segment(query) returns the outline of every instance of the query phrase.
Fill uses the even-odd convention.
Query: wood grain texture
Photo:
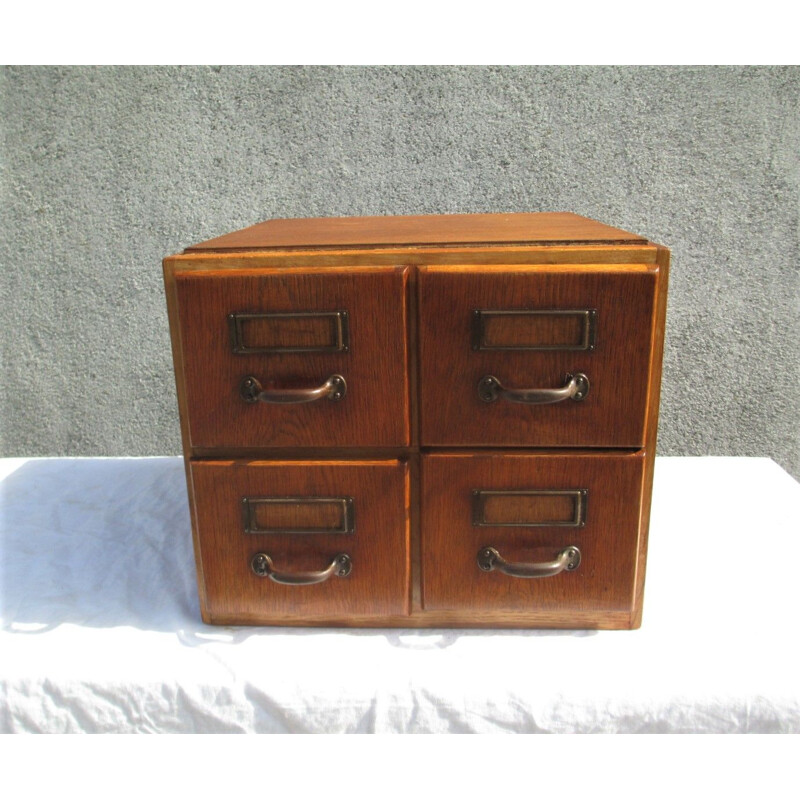
[[[567,212],[483,214],[287,219],[270,220],[190,247],[187,251],[312,247],[357,247],[431,244],[607,242],[624,243],[645,243],[644,239],[628,232]]]
[[[186,480],[198,592],[202,619],[205,623],[209,621],[206,615],[207,599],[205,593],[205,578],[198,533],[194,492],[190,469],[190,450],[188,420],[186,412],[186,403],[183,354],[181,343],[181,330],[178,309],[174,266],[171,259],[164,259],[162,264],[165,286],[165,291],[176,385],[177,402],[184,460],[184,468]]]
[[[312,619],[321,615],[362,616],[403,615],[409,612],[410,574],[409,523],[409,485],[407,464],[395,461],[345,462],[196,462],[190,463],[195,494],[199,543],[205,567],[206,617],[214,622],[220,619],[253,620],[263,625],[276,618]],[[245,534],[242,523],[241,498],[260,495],[283,496],[352,496],[356,528],[353,534]],[[352,557],[353,570],[347,578],[333,577],[323,583],[305,586],[285,586],[255,575],[250,568],[250,559],[258,552],[268,553],[279,571],[320,571],[339,553],[345,552]]]
[[[176,279],[189,441],[192,447],[365,446],[403,446],[409,444],[409,419],[406,320],[406,268],[342,268],[321,273],[317,270],[206,272],[178,272]],[[227,316],[237,312],[332,311],[345,310],[349,313],[350,352],[233,354]],[[238,393],[241,379],[251,374],[267,389],[306,388],[318,386],[334,373],[346,377],[347,394],[339,403],[323,399],[308,403],[283,405],[244,402]]]
[[[425,446],[479,446],[544,447],[553,446],[638,447],[643,446],[656,274],[656,269],[644,265],[623,270],[530,267],[470,269],[422,267],[419,278],[419,327],[421,406],[421,443]],[[597,310],[596,341],[593,351],[552,350],[544,351],[472,350],[471,327],[475,309],[482,310]],[[587,398],[580,402],[568,400],[550,405],[529,405],[500,399],[488,404],[479,398],[477,388],[483,376],[494,375],[508,388],[560,388],[567,374],[584,373],[591,383]]]
[[[324,227],[310,221],[320,239],[302,244],[277,244],[278,240],[230,250],[200,249],[164,259],[164,273],[192,521],[201,609],[204,621],[217,624],[365,627],[578,628],[627,629],[641,625],[648,526],[656,440],[669,254],[666,249],[629,234],[627,239],[511,241],[498,231],[479,241],[461,241],[427,227],[446,222],[447,218],[426,218],[410,223],[417,233],[403,232],[409,218],[394,229],[400,240],[359,244],[342,239],[339,243],[324,242]],[[543,446],[539,441],[470,445],[457,440],[452,446],[420,447],[418,435],[420,409],[426,390],[423,365],[418,364],[424,331],[419,318],[426,308],[420,278],[431,267],[465,277],[500,275],[513,281],[516,275],[549,274],[552,280],[566,280],[577,272],[587,280],[646,273],[654,283],[652,308],[649,319],[650,337],[645,348],[650,365],[640,379],[644,389],[642,441],[646,448],[598,449],[584,438],[566,450],[562,445]],[[262,440],[252,435],[252,429],[221,414],[220,423],[244,430],[230,443],[193,444],[190,435],[189,374],[202,375],[209,365],[204,359],[205,345],[186,344],[185,320],[204,311],[202,302],[185,311],[178,302],[179,286],[191,276],[217,278],[248,273],[255,279],[282,276],[283,283],[330,274],[336,283],[343,273],[403,273],[397,293],[402,299],[403,315],[400,323],[405,403],[400,426],[405,432],[400,441],[374,443],[371,418],[366,423],[368,442],[353,439],[322,442],[317,434],[327,428],[314,422],[304,435]],[[577,599],[571,594],[565,602],[549,603],[546,598],[558,594],[555,588],[537,590],[546,600],[522,604],[517,593],[457,607],[450,599],[438,608],[423,608],[422,585],[425,579],[446,579],[427,554],[427,547],[439,536],[448,536],[446,528],[429,523],[429,515],[441,513],[440,506],[453,506],[448,498],[459,478],[445,479],[440,499],[430,496],[420,477],[423,464],[427,473],[431,460],[452,458],[463,463],[477,458],[498,465],[522,457],[544,466],[546,461],[611,465],[609,469],[595,465],[590,470],[604,478],[620,474],[614,518],[625,523],[625,533],[612,535],[612,548],[622,547],[614,537],[620,535],[628,542],[608,585],[593,599],[591,591]],[[376,488],[383,480],[375,476],[398,468],[402,473],[402,546],[390,535],[389,550],[401,548],[404,577],[392,576],[373,600],[373,590],[363,585],[352,594],[324,595],[323,586],[352,579],[334,579],[315,588],[311,606],[298,602],[297,595],[275,595],[249,584],[250,576],[230,587],[224,564],[241,561],[232,554],[228,537],[231,524],[242,528],[241,514],[233,519],[229,508],[222,512],[225,493],[252,480],[263,488],[262,477],[267,476],[268,494],[285,479],[287,491],[302,485],[317,492],[337,489],[338,476],[353,468],[373,470],[364,488]],[[529,336],[574,338],[575,330],[502,321],[492,335],[521,341]],[[286,562],[275,559],[276,569],[319,569],[326,566],[327,551],[314,553],[300,549],[284,552]],[[571,509],[532,507],[489,509],[502,522],[519,513],[566,518]],[[386,567],[385,552],[378,536],[361,544],[378,573]],[[377,488],[376,508],[394,504],[396,481],[387,478],[384,488]],[[577,531],[566,527],[521,528],[499,525],[501,535],[525,530],[539,536],[550,531]],[[386,291],[370,291],[366,311],[380,310]],[[545,541],[539,555],[533,553],[531,539],[524,539],[531,559],[552,559]],[[285,534],[242,535],[238,538],[253,541],[267,536],[268,540],[287,539]],[[272,330],[254,329],[247,333],[258,340],[276,335]],[[286,310],[298,311],[297,293],[286,294]],[[283,587],[252,575],[259,588],[265,583],[286,593],[294,587]],[[347,534],[310,534],[311,539],[343,539]],[[590,496],[587,523],[597,526],[595,509]],[[606,576],[609,561],[604,547],[598,557]],[[380,510],[381,521],[393,520],[393,509]],[[631,540],[630,508],[638,509]],[[455,221],[451,230],[465,229],[470,220]],[[403,586],[397,591],[383,591],[394,580]],[[485,577],[516,581],[504,575],[481,573]],[[309,330],[306,334],[312,343],[323,334]],[[372,224],[366,221],[357,238],[369,232]],[[301,226],[293,232],[284,228],[284,235],[297,236]],[[642,472],[629,487],[631,472]],[[524,580],[525,584],[537,584],[550,579]],[[589,588],[599,589],[595,573]],[[419,232],[427,229],[433,240],[429,241]],[[308,534],[300,534],[290,538],[310,540]],[[595,544],[581,545],[585,555]],[[442,317],[452,316],[452,309],[445,308]],[[469,529],[492,532],[490,527],[473,528]],[[272,299],[271,289],[263,293]],[[639,301],[631,296],[629,305]],[[567,235],[567,226],[558,235]],[[629,467],[634,461],[642,467]]]
[[[497,454],[423,455],[421,489],[422,524],[423,604],[426,610],[471,612],[489,609],[508,612],[545,611],[569,620],[574,612],[630,612],[637,559],[636,553],[644,462],[643,452],[598,456]],[[587,490],[587,517],[583,527],[473,526],[472,521],[472,492],[478,490]],[[570,545],[578,546],[583,556],[579,569],[546,578],[524,579],[507,576],[497,571],[484,572],[477,567],[476,555],[482,547],[495,547],[506,560],[514,562],[541,562],[553,560],[561,550]]]
[[[443,628],[496,629],[575,629],[630,630],[630,614],[626,612],[609,612],[600,610],[583,612],[574,611],[568,615],[559,611],[533,610],[520,613],[479,610],[466,612],[430,611],[414,613],[410,616],[401,615],[369,616],[331,613],[310,618],[295,614],[272,614],[266,618],[258,611],[247,613],[216,613],[212,619],[204,617],[204,621],[218,625],[243,625],[340,628],[344,629],[363,628],[399,628],[420,629]]]
[[[164,258],[165,269],[170,271],[282,268],[322,268],[347,266],[392,266],[397,265],[420,266],[429,264],[462,266],[468,264],[484,266],[488,264],[510,265],[561,264],[655,264],[658,247],[650,243],[632,245],[580,244],[517,246],[492,245],[474,246],[413,246],[360,249],[312,249],[290,250],[281,249],[250,251],[216,252],[206,251],[186,252]]]
[[[631,628],[639,628],[642,623],[644,590],[653,482],[655,471],[655,458],[657,441],[663,358],[665,339],[670,253],[667,248],[659,246],[657,262],[658,266],[658,285],[656,305],[653,321],[652,347],[648,388],[645,473],[642,491],[642,507],[637,547],[638,557],[631,624]]]

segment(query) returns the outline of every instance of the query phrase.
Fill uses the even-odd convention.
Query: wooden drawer
[[[349,462],[282,462],[192,461],[191,466],[201,576],[201,601],[206,622],[288,623],[293,621],[408,614],[410,585],[409,517],[409,487],[407,464],[390,460]],[[301,580],[320,582],[282,583]]]
[[[420,267],[419,286],[421,445],[433,446],[640,447],[644,444],[657,269],[654,265],[595,266],[563,266]],[[534,394],[529,389],[549,391]],[[575,391],[575,400],[565,396]]]
[[[409,419],[406,341],[406,270],[401,268],[363,268],[326,269],[272,268],[257,270],[179,271],[175,277],[190,445],[196,448],[249,447],[401,446],[409,444]]]
[[[571,455],[489,454],[435,454],[422,457],[422,590],[425,610],[479,613],[483,611],[545,613],[570,619],[587,612],[602,613],[629,612],[633,609],[645,454],[641,452],[624,454]],[[508,572],[535,572],[550,561],[551,576],[526,577],[503,573],[500,558],[508,563]],[[577,548],[580,560],[575,569],[574,552]]]

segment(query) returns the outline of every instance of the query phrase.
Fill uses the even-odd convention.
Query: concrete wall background
[[[138,455],[179,453],[180,444],[160,259],[191,244],[270,217],[508,211],[570,210],[666,243],[673,254],[660,435],[661,454],[769,456],[800,477],[800,115],[800,68],[218,68],[12,68],[0,70],[0,201],[0,303],[3,310],[0,455]]]

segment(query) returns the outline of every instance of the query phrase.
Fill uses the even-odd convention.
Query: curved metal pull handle
[[[488,403],[493,402],[501,397],[510,402],[541,405],[557,403],[569,399],[576,401],[582,401],[587,396],[589,389],[589,380],[584,373],[567,374],[565,386],[555,389],[510,389],[503,386],[499,379],[492,375],[483,376],[478,385],[478,394],[481,400]]]
[[[339,401],[345,396],[347,389],[346,381],[343,376],[334,373],[321,386],[308,389],[273,389],[265,390],[257,379],[253,376],[245,376],[240,383],[239,389],[240,395],[245,402],[252,403],[262,402],[272,404],[295,404],[311,402],[324,398],[334,401]]]
[[[349,575],[352,569],[352,559],[347,553],[337,554],[326,569],[317,572],[313,571],[305,571],[289,573],[278,572],[274,569],[271,557],[264,553],[258,553],[251,558],[251,567],[254,573],[260,577],[268,577],[274,582],[285,585],[309,585],[324,582],[334,575],[338,577],[345,577]]]
[[[521,578],[537,578],[554,576],[563,571],[572,571],[578,568],[581,560],[581,555],[579,549],[573,545],[561,550],[555,561],[536,563],[514,563],[506,561],[494,547],[484,547],[478,552],[477,562],[480,569],[488,572],[496,569],[509,576]]]

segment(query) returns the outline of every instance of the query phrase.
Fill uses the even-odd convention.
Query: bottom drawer
[[[633,608],[639,525],[645,459],[642,451],[635,453],[584,455],[476,454],[425,455],[422,459],[421,531],[423,604],[426,611],[482,612],[545,612],[564,617],[585,612],[630,612]]]
[[[201,597],[204,619],[209,622],[276,623],[315,618],[364,617],[409,614],[410,568],[408,508],[409,484],[407,464],[397,461],[328,462],[284,462],[192,461],[190,466],[194,498]]]

